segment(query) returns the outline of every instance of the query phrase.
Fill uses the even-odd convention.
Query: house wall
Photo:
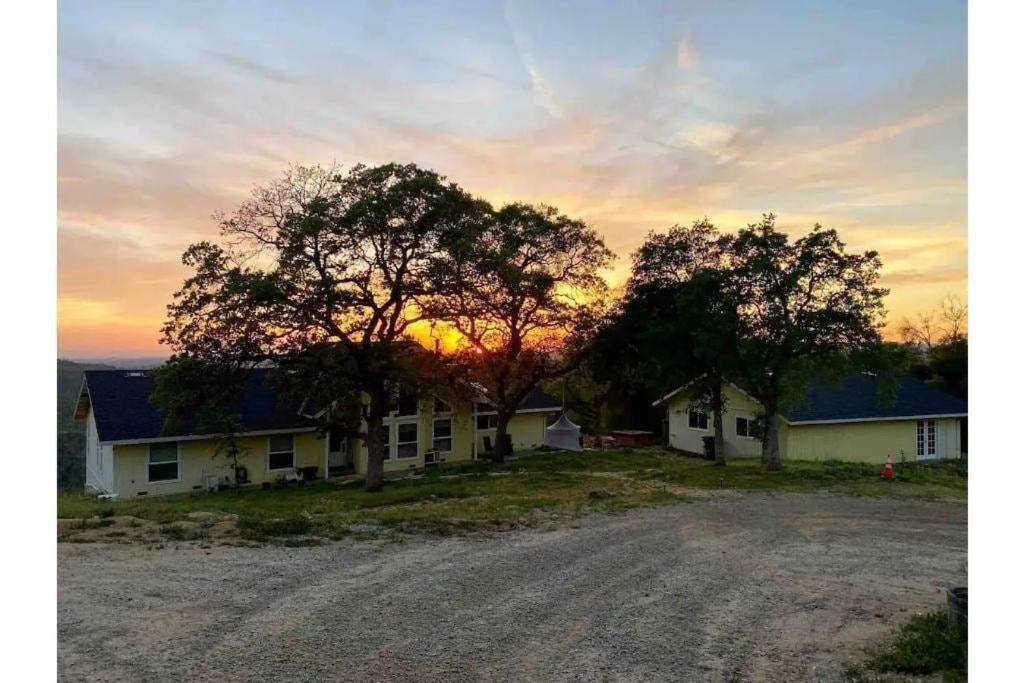
[[[793,459],[814,460],[825,460],[830,459],[883,464],[889,454],[895,462],[916,460],[917,420],[899,420],[895,421],[873,421],[811,425],[788,425],[783,456]],[[955,458],[959,456],[959,420],[955,418],[936,419],[936,458]]]
[[[86,447],[85,456],[86,474],[85,489],[103,493],[111,492],[113,488],[113,464],[112,447],[99,442],[94,413],[90,409],[86,419]]]
[[[171,482],[147,482],[149,444],[116,445],[112,447],[113,490],[123,498],[136,497],[143,491],[148,496],[187,492],[206,489],[207,476],[216,476],[221,482],[230,481],[230,462],[222,453],[214,457],[217,446],[217,439],[179,441],[179,480]],[[272,482],[282,475],[282,471],[268,470],[269,436],[240,437],[239,442],[245,452],[238,462],[247,468],[251,483]],[[319,466],[319,476],[323,476],[325,463],[325,440],[316,431],[294,433],[295,467]]]
[[[453,444],[451,453],[441,453],[442,463],[470,461],[474,459],[474,434],[476,441],[476,454],[484,453],[483,436],[489,434],[494,444],[494,430],[475,430],[476,421],[470,402],[458,402],[451,415],[453,420]],[[419,427],[419,452],[415,458],[397,458],[392,447],[392,456],[384,462],[384,473],[394,473],[419,469],[425,466],[424,453],[432,448],[433,399],[420,402],[417,420]],[[526,450],[536,448],[542,444],[549,413],[526,413],[516,415],[510,420],[509,430],[514,450]],[[354,457],[355,473],[365,474],[367,465],[367,448],[362,439],[353,439],[350,443]],[[386,418],[384,422],[389,426],[412,418]],[[366,429],[365,420],[360,427]]]
[[[432,450],[433,440],[433,398],[419,401],[417,417],[390,417],[384,419],[384,424],[390,428],[396,424],[413,421],[417,423],[419,448],[416,457],[398,459],[393,438],[390,457],[384,461],[384,473],[393,473],[418,469],[425,467],[424,452]],[[453,440],[451,452],[441,454],[442,462],[470,461],[473,457],[472,443],[473,435],[473,422],[470,402],[456,402],[452,412],[444,414],[451,417]],[[354,471],[359,474],[365,474],[367,470],[367,448],[364,439],[354,438],[350,440],[350,452],[354,454],[353,463]],[[366,425],[365,420],[361,422],[360,428],[365,431]],[[393,437],[398,431],[393,428]]]
[[[736,418],[741,416],[754,421],[761,411],[759,404],[731,385],[726,384],[723,391],[726,401],[726,409],[723,413],[723,427],[726,458],[745,457],[761,457],[761,444],[759,439],[736,435]],[[667,406],[667,412],[669,427],[669,445],[673,448],[693,453],[703,453],[702,437],[714,435],[713,411],[708,411],[708,430],[690,428],[688,420],[688,412],[693,400],[692,392],[682,392],[672,398]]]
[[[508,425],[508,433],[511,438],[513,451],[533,449],[542,446],[549,417],[556,413],[524,413],[513,416]],[[478,454],[483,454],[485,450],[484,437],[489,437],[493,448],[496,444],[496,429],[476,429],[476,446]]]

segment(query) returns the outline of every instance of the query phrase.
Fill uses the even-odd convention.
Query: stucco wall
[[[113,447],[114,490],[123,498],[136,496],[143,491],[148,496],[204,490],[208,476],[216,476],[222,483],[230,474],[229,460],[222,454],[214,455],[218,442],[214,439],[179,441],[179,480],[171,482],[147,482],[149,444],[118,445]],[[246,451],[239,463],[247,468],[250,481],[257,484],[277,479],[283,472],[268,470],[269,436],[253,436],[240,438],[241,447]],[[318,476],[323,476],[325,460],[325,440],[316,432],[294,433],[295,467],[319,466]]]
[[[892,455],[894,462],[917,460],[916,449],[917,420],[900,420],[812,425],[792,425],[788,428],[784,456],[792,459],[819,460],[832,459],[876,463],[884,463],[887,455]],[[959,421],[954,418],[936,420],[936,458],[956,458],[959,454]]]
[[[736,435],[736,418],[741,416],[753,421],[760,413],[760,406],[747,396],[730,385],[725,385],[724,392],[726,403],[726,409],[723,413],[723,426],[726,458],[745,457],[761,457],[761,442],[757,439]],[[667,409],[669,428],[669,445],[674,448],[694,453],[703,453],[702,437],[714,435],[713,413],[708,411],[708,430],[690,428],[688,420],[688,413],[692,400],[691,392],[681,392],[670,400]]]

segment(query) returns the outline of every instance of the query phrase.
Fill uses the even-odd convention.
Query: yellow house
[[[801,403],[784,416],[780,432],[780,449],[784,458],[808,460],[841,460],[882,464],[890,454],[895,462],[955,458],[961,454],[961,420],[967,417],[966,403],[909,376],[900,377],[888,395],[888,388],[880,390],[878,379],[869,373],[851,373],[837,382],[812,382]],[[722,412],[726,457],[759,457],[762,451],[758,432],[763,411],[760,403],[735,384],[725,383],[726,409]],[[713,436],[713,416],[696,406],[691,385],[683,385],[654,403],[666,408],[669,446],[684,451],[700,454],[703,450],[703,437]]]
[[[224,440],[218,435],[200,433],[192,422],[173,432],[164,430],[164,417],[150,399],[155,383],[147,371],[86,371],[74,416],[86,422],[86,490],[117,495],[121,498],[174,494],[206,489],[231,481],[230,461],[218,451]],[[253,486],[295,476],[304,468],[316,468],[317,476],[366,472],[367,450],[362,439],[332,432],[323,433],[314,417],[306,414],[298,407],[284,404],[265,383],[265,371],[257,371],[248,379],[236,405],[245,427],[239,438],[246,478]],[[451,405],[438,397],[400,397],[384,422],[384,438],[386,445],[385,473],[394,473],[420,469],[429,464],[475,460],[494,444],[496,414],[484,397]],[[531,449],[542,444],[548,420],[560,410],[559,402],[537,390],[524,401],[508,426],[514,450]]]

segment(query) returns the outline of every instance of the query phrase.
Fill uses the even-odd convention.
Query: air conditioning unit
[[[441,462],[440,452],[435,450],[431,450],[424,453],[424,459],[425,465],[433,465],[437,464]]]

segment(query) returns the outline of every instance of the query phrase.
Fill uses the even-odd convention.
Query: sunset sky
[[[915,2],[722,2],[276,2],[63,2],[59,8],[58,101],[58,351],[69,358],[166,354],[156,341],[166,305],[186,274],[178,259],[189,242],[216,237],[215,210],[232,210],[254,186],[276,177],[288,164],[416,162],[497,203],[508,200],[550,203],[598,228],[620,260],[608,278],[617,285],[628,271],[629,255],[648,233],[706,216],[731,231],[772,210],[785,230],[804,233],[816,222],[838,229],[852,247],[882,252],[890,322],[937,305],[947,293],[967,297],[966,2]]]

